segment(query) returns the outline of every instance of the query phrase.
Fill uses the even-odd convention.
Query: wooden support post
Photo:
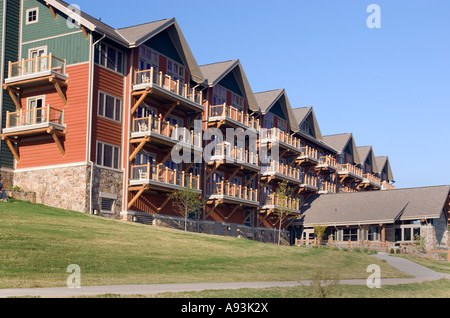
[[[81,24],[81,28],[86,39],[88,39],[88,34],[85,27],[82,25]]]
[[[138,154],[149,140],[150,140],[150,138],[149,136],[145,136],[145,137],[139,144],[134,151],[130,156],[129,160],[131,161],[135,159]]]
[[[214,206],[212,208],[205,217],[206,220],[214,211],[221,203],[221,202],[217,200],[215,201],[214,202]]]
[[[226,182],[230,182],[230,180],[234,178],[238,173],[238,172],[242,170],[242,167],[237,167],[239,168],[236,168],[234,172],[231,174]]]
[[[202,115],[202,113],[198,113],[188,126],[185,128],[188,130],[190,130],[193,126],[195,123],[195,121],[199,119]]]
[[[167,117],[172,113],[175,108],[176,107],[180,105],[180,102],[177,102],[175,103],[164,105],[161,106],[165,107],[163,106],[170,107],[168,111],[166,112],[162,118],[163,121],[166,120]]]
[[[245,219],[243,221],[244,224],[252,215],[253,217],[253,215],[255,211],[253,210],[252,212],[247,215],[247,217],[245,217]]]
[[[56,13],[53,7],[49,4],[48,3],[47,1],[46,4],[49,8],[55,20],[57,17]]]
[[[150,92],[150,90],[151,89],[147,88],[136,103],[134,105],[131,110],[131,115],[133,115],[136,111],[137,109],[140,105],[145,99]]]
[[[161,162],[163,164],[171,157],[172,153],[170,150],[165,156]]]
[[[242,204],[238,205],[236,205],[232,211],[225,219],[225,221],[228,221],[231,217],[237,210],[238,209],[242,207]]]
[[[11,141],[9,138],[6,138],[6,143],[17,162],[20,162],[20,157]]]
[[[214,167],[211,169],[206,178],[207,181],[214,173],[218,168],[220,165],[220,163],[215,163]]]
[[[17,96],[15,91],[12,89],[8,87],[7,89],[9,94],[15,105],[18,112],[21,108],[22,109],[20,101]]]
[[[57,135],[53,130],[51,133],[50,133],[53,139],[57,145],[57,146],[63,157],[65,157],[65,150],[60,141]]]
[[[257,172],[253,174],[250,178],[244,185],[244,187],[248,187],[251,182],[257,177],[259,173]]]
[[[170,200],[170,198],[168,195],[167,197],[160,207],[157,208],[158,213],[162,211],[163,208],[167,205]]]
[[[130,201],[128,205],[128,208],[129,210],[140,197],[144,192],[147,188],[148,187],[143,186],[136,195],[136,197],[135,195],[131,201]]]
[[[51,77],[50,82],[53,83],[56,90],[65,107],[69,106],[66,98],[62,90],[59,82],[53,78],[52,79]]]

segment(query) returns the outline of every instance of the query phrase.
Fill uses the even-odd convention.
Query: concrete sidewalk
[[[15,297],[24,297],[26,296],[48,298],[61,298],[87,296],[92,296],[108,294],[116,294],[125,296],[140,295],[149,296],[167,292],[186,292],[193,291],[253,288],[290,287],[304,285],[308,286],[312,281],[292,281],[290,282],[250,282],[228,283],[209,283],[187,284],[165,284],[143,285],[103,286],[83,287],[78,289],[62,288],[44,288],[22,289],[0,289],[0,298]],[[374,257],[387,261],[391,265],[402,271],[415,277],[416,278],[397,278],[381,279],[381,285],[391,285],[417,283],[442,279],[450,279],[450,274],[445,274],[439,273],[410,261],[399,257],[395,257],[383,254],[378,254]],[[340,284],[357,285],[366,285],[367,280],[341,280]]]

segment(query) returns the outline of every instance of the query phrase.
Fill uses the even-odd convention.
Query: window
[[[111,70],[121,73],[123,73],[123,52],[113,47],[106,44],[101,44],[100,47],[99,53],[100,55],[99,60],[99,64]]]
[[[226,103],[227,91],[225,88],[219,85],[215,85],[213,89],[213,105],[222,105]]]
[[[122,100],[111,95],[106,94],[102,92],[99,93],[98,115],[115,121],[120,122],[121,120],[121,108]]]
[[[358,239],[358,229],[356,228],[347,228],[343,230],[343,240],[346,241],[357,241]]]
[[[264,115],[264,120],[263,127],[266,129],[272,129],[274,126],[274,115],[270,113],[268,113]]]
[[[120,147],[101,142],[97,142],[97,164],[101,166],[117,169],[119,169],[119,167]]]
[[[167,75],[171,76],[172,79],[176,81],[179,79],[180,83],[184,83],[185,79],[185,68],[180,64],[170,59],[167,59]]]
[[[31,8],[33,9],[28,9],[26,12],[26,22],[27,26],[29,24],[37,23],[38,22],[38,18],[39,8]]]
[[[25,122],[27,125],[38,124],[45,122],[46,118],[45,113],[45,109],[43,108],[45,104],[45,96],[39,96],[37,97],[31,97],[27,99],[27,110],[31,110],[36,109],[36,111],[27,111],[25,115]]]
[[[278,127],[281,131],[286,132],[287,132],[287,128],[288,126],[287,121],[278,117],[277,116],[277,121]]]
[[[245,110],[244,109],[244,99],[240,96],[233,93],[232,94],[232,106],[237,109],[241,111]]]
[[[372,227],[369,229],[368,236],[368,240],[371,241],[376,241],[380,240],[380,228],[378,227]]]

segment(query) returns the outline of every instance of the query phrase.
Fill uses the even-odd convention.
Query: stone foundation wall
[[[14,172],[10,170],[0,169],[0,182],[3,183],[3,189],[7,191],[8,187],[12,187],[14,183]]]
[[[36,203],[42,204],[53,207],[77,211],[86,213],[88,210],[88,166],[82,164],[81,166],[63,167],[39,170],[21,171],[14,172],[14,186],[20,187],[23,191],[36,193]]]
[[[120,214],[122,210],[123,196],[123,173],[119,171],[95,166],[92,174],[93,178],[92,191],[92,209],[97,209],[100,211],[100,215],[109,218],[120,219]],[[115,200],[111,211],[102,211],[102,198]],[[91,169],[89,166],[89,173],[88,180],[90,183]]]

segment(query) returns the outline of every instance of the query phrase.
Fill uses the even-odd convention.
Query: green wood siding
[[[3,28],[6,28],[5,37],[5,45],[2,49],[2,56],[5,62],[3,73],[5,79],[8,71],[8,61],[15,61],[18,59],[19,51],[19,43],[20,9],[20,0],[8,0],[6,7],[6,18],[1,24]],[[10,151],[5,142],[2,141],[1,147],[0,162],[0,167],[14,168],[14,159]],[[15,106],[7,92],[2,90],[3,96],[3,102],[1,106],[2,112],[2,128],[4,128],[6,124],[6,111],[16,111]],[[3,7],[4,1],[1,1],[1,19],[3,19]]]
[[[80,33],[70,34],[55,38],[39,41],[34,42],[27,44],[22,45],[22,54],[21,58],[28,59],[29,49],[45,46],[47,46],[47,52],[52,54],[60,58],[65,59],[68,65],[78,63],[85,62],[89,62],[89,40],[86,39],[82,31],[78,32]]]

